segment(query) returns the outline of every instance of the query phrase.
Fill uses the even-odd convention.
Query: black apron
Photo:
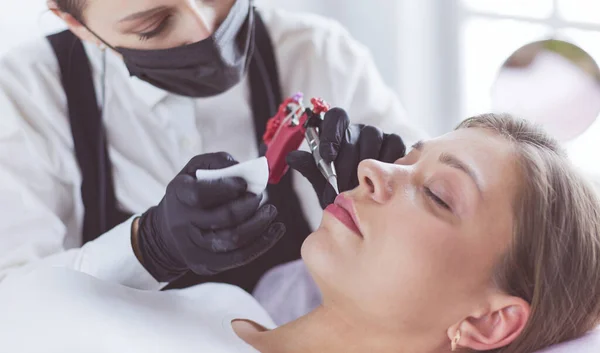
[[[81,195],[85,211],[83,226],[83,243],[93,240],[102,234],[131,217],[130,213],[119,210],[115,194],[111,164],[107,148],[107,139],[96,95],[89,61],[81,41],[68,30],[47,37],[57,57],[60,69],[62,82],[67,98],[68,113],[77,161],[82,175]],[[227,271],[214,276],[198,276],[190,272],[169,285],[167,288],[183,288],[206,282],[217,282],[233,284],[251,292],[262,275],[274,266],[299,259],[301,244],[310,232],[309,226],[302,212],[298,198],[293,190],[291,173],[287,173],[278,185],[268,185],[269,202],[278,208],[278,220],[286,225],[287,231],[284,237],[270,250],[258,259],[243,267]],[[256,13],[255,49],[249,70],[252,105],[257,144],[263,152],[262,137],[265,130],[267,120],[276,113],[279,104],[283,101],[277,67],[272,44],[267,29],[260,16]]]

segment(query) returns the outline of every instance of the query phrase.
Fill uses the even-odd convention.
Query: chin
[[[328,301],[333,300],[337,302],[343,299],[346,303],[354,290],[356,278],[351,272],[351,267],[346,263],[341,251],[335,245],[327,229],[320,228],[308,236],[302,245],[301,252],[302,258],[307,269],[311,277],[319,289],[323,301]]]
[[[317,259],[322,256],[321,253],[326,252],[331,250],[324,238],[327,237],[327,231],[320,227],[310,234],[304,241],[301,248],[301,256],[305,263],[310,263],[314,261],[318,261]]]
[[[330,276],[329,272],[336,268],[336,262],[340,261],[335,259],[337,254],[338,254],[331,239],[331,235],[329,230],[321,226],[306,238],[301,248],[301,255],[304,262],[312,276],[316,279],[317,277],[326,279]]]

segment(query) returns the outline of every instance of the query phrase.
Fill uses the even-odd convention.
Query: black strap
[[[262,275],[275,266],[299,259],[301,246],[304,240],[310,232],[310,227],[304,216],[297,196],[293,189],[292,182],[292,173],[288,172],[277,185],[268,185],[267,189],[269,200],[278,210],[278,221],[285,223],[287,231],[285,235],[272,249],[249,265],[209,277],[202,277],[189,273],[167,288],[180,288],[187,287],[196,283],[211,282],[220,282],[234,284],[251,292]],[[283,101],[278,70],[273,47],[268,31],[260,16],[256,12],[255,45],[254,55],[249,68],[252,106],[257,143],[261,145],[263,136],[268,119],[276,114],[279,104]]]
[[[93,240],[116,225],[121,223],[130,216],[118,210],[114,189],[112,174],[112,168],[106,147],[106,138],[101,115],[96,97],[90,64],[81,41],[69,31],[65,31],[47,37],[57,57],[61,74],[61,80],[66,94],[69,119],[74,143],[75,153],[82,177],[81,194],[85,212],[82,234],[84,243]]]
[[[82,173],[82,199],[85,207],[84,230],[84,242],[94,239],[109,229],[123,222],[129,215],[118,210],[102,121],[96,98],[89,61],[82,44],[72,33],[66,31],[48,37],[58,59],[64,88],[67,95],[68,109],[77,160]],[[190,273],[171,284],[168,288],[181,288],[200,283],[209,282],[230,283],[251,291],[264,273],[276,265],[299,259],[301,244],[311,230],[303,215],[298,198],[293,190],[291,173],[287,173],[278,185],[268,185],[269,201],[278,208],[278,220],[286,223],[287,231],[283,239],[265,255],[246,266],[213,276],[198,276]],[[261,143],[267,120],[276,113],[278,106],[283,100],[274,52],[268,31],[260,16],[256,12],[255,49],[249,69],[252,105],[257,143]]]

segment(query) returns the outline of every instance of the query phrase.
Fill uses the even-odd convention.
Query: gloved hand
[[[210,181],[197,180],[194,173],[198,169],[221,169],[237,164],[230,155],[223,153],[196,155],[170,183],[167,187],[165,196],[157,206],[151,208],[140,217],[137,238],[137,247],[144,266],[156,279],[162,282],[172,281],[189,270],[201,275],[211,275],[249,263],[270,249],[285,234],[285,226],[281,223],[273,223],[278,211],[272,204],[259,207],[261,196],[246,192],[246,182],[241,178],[226,178]]]
[[[358,165],[362,160],[373,159],[388,163],[392,163],[405,155],[406,149],[402,140],[397,134],[385,134],[376,127],[359,124],[350,125],[350,121],[346,112],[339,108],[333,108],[326,113],[320,127],[320,141],[319,150],[322,158],[328,162],[334,162],[337,174],[339,193],[358,187],[358,177],[357,173]],[[286,160],[289,166],[298,171],[311,182],[323,208],[334,202],[337,195],[318,169],[311,154],[305,151],[294,151],[287,155]]]

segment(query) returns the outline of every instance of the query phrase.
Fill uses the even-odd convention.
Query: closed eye
[[[424,190],[425,194],[439,206],[447,210],[451,210],[450,206],[440,198],[432,192],[430,188],[426,187],[424,187]]]
[[[165,17],[151,30],[141,33],[138,34],[140,41],[144,41],[155,37],[161,34],[168,26],[172,16],[168,15]]]

